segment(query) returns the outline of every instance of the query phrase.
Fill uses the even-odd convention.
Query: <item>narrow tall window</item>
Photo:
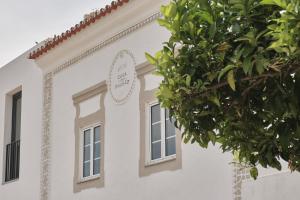
[[[156,160],[165,158],[176,154],[176,134],[175,127],[171,121],[169,111],[166,109],[161,108],[159,104],[155,104],[151,106],[150,107],[150,117],[151,125],[150,123],[151,153],[151,160]]]
[[[101,154],[100,149],[101,145],[100,136],[100,126],[94,126],[96,127],[91,127],[83,131],[83,164],[82,166],[83,174],[82,178],[84,179],[93,176],[99,175],[100,173],[100,162],[101,158],[100,156]]]
[[[11,136],[10,143],[6,145],[6,161],[5,182],[9,181],[14,180],[19,178],[19,170],[20,150],[20,142],[21,122],[21,108],[22,96],[22,92],[19,92],[12,96],[12,105]]]

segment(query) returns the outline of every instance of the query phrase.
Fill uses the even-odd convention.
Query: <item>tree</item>
[[[207,148],[209,143],[219,143],[224,152],[231,152],[237,156],[240,162],[252,167],[251,174],[256,179],[258,165],[281,169],[280,160],[288,161],[291,171],[300,171],[300,63],[300,50],[299,46],[300,34],[300,6],[298,0],[172,0],[168,5],[160,7],[164,18],[158,20],[159,24],[169,30],[171,34],[169,41],[165,42],[162,49],[153,56],[145,54],[150,63],[156,66],[156,74],[161,75],[164,79],[160,85],[157,96],[162,105],[170,109],[172,115],[175,119],[175,125],[183,130],[183,138],[185,143],[197,143],[202,147]]]

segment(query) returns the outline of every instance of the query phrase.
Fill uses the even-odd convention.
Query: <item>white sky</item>
[[[101,8],[106,5],[111,3],[112,0],[0,0],[0,67],[9,62],[35,45],[35,41],[39,42],[49,37],[53,37],[56,34],[60,34],[83,19],[84,14],[88,13],[96,9]]]

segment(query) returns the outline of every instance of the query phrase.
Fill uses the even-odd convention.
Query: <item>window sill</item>
[[[96,180],[101,178],[100,174],[98,175],[94,175],[89,177],[83,178],[78,181],[78,185],[79,184],[87,182]]]
[[[10,184],[11,183],[16,182],[20,179],[18,178],[16,179],[15,179],[8,181],[3,181],[2,185]]]
[[[146,162],[145,166],[147,167],[160,164],[166,162],[171,161],[176,159],[176,155],[177,154],[173,155],[167,157],[154,160],[153,160]]]

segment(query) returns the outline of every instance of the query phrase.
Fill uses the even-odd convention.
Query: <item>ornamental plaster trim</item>
[[[51,167],[50,169],[51,153],[51,113],[52,101],[53,79],[53,75],[51,72],[43,76],[43,133],[42,137],[41,154],[42,155],[41,160],[41,167],[40,188],[40,199],[43,200],[48,200],[49,198],[50,184],[50,173]]]
[[[163,15],[159,12],[158,12],[138,23],[128,28],[105,40],[94,47],[71,59],[43,76],[43,126],[42,135],[41,154],[41,158],[40,191],[40,200],[49,200],[51,185],[50,181],[51,175],[50,170],[51,172],[51,118],[52,100],[53,84],[53,80],[54,76],[67,69],[72,65],[77,63],[81,60],[91,55],[105,47],[124,37],[148,24],[161,17]]]
[[[55,75],[66,69],[70,66],[77,63],[81,60],[91,55],[105,47],[113,43],[126,36],[144,26],[148,24],[161,17],[163,15],[159,12],[157,12],[144,20],[126,29],[107,39],[101,42],[97,45],[94,47],[71,59],[66,62],[58,67],[53,71],[54,75]]]
[[[136,60],[133,54],[133,53],[128,50],[123,50],[119,51],[117,55],[116,55],[110,68],[109,76],[109,80],[107,82],[110,94],[115,103],[120,105],[125,103],[127,100],[132,94],[134,90],[136,83],[137,76],[136,69]],[[113,93],[112,80],[113,70],[120,55],[124,55],[124,54],[128,55],[132,60],[133,64],[133,79],[129,90],[126,96],[121,99],[118,99]]]
[[[233,163],[233,200],[242,200],[242,186],[243,182],[248,180],[251,179],[250,174],[250,168],[240,165],[242,164],[237,163]]]

